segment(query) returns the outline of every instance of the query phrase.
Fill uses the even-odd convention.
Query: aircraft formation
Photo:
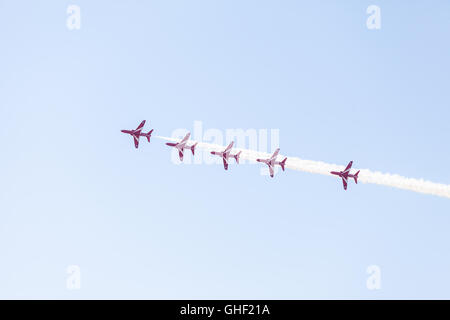
[[[287,159],[287,156],[281,161],[276,161],[281,148],[277,148],[270,158],[266,159],[256,159],[256,161],[266,164],[269,169],[270,177],[274,178],[274,166],[279,165],[284,172]],[[231,153],[234,142],[233,141],[222,151],[212,151],[211,154],[221,157],[223,161],[224,169],[228,171],[229,159],[234,158],[236,163],[239,164],[240,151],[234,154]],[[180,161],[183,161],[184,155],[184,150],[191,150],[193,156],[195,153],[195,148],[198,144],[197,142],[191,145],[187,144],[191,133],[187,133],[183,139],[176,143],[167,143],[165,144],[178,150]],[[150,144],[151,135],[155,129],[150,130],[147,134],[142,132],[144,126],[147,120],[143,120],[135,130],[121,130],[121,132],[132,136],[134,142],[135,148],[139,148],[139,139],[141,136],[146,137]],[[353,178],[357,185],[359,170],[354,174],[350,173],[353,162],[351,160],[343,171],[331,171],[330,173],[339,177],[342,179],[344,190],[347,190],[349,178]]]

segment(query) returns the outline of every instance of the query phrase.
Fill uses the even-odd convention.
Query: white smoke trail
[[[450,185],[431,182],[421,179],[409,178],[394,174],[375,172],[368,169],[361,169],[358,181],[365,183],[369,183],[383,185],[416,192],[450,198]],[[329,171],[337,171],[344,170],[345,166],[327,163],[319,161],[306,160],[295,157],[288,157],[286,164],[286,168],[299,171],[325,175],[331,175]],[[241,151],[241,158],[255,163],[257,158],[269,158],[271,154],[247,149],[233,148],[233,152]],[[202,149],[218,151],[223,150],[226,146],[201,142],[198,143],[197,147]],[[169,137],[155,136],[158,138],[170,141],[178,141],[181,139],[167,138]],[[188,145],[197,142],[189,140]],[[280,153],[279,158],[285,158]]]

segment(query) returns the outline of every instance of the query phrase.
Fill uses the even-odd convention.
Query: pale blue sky
[[[24,1],[0,0],[0,143],[0,298],[266,298],[270,299],[329,298],[450,298],[450,200],[376,185],[351,185],[346,193],[335,178],[287,170],[273,179],[260,175],[258,165],[231,165],[228,173],[219,165],[174,165],[163,141],[142,142],[139,151],[134,149],[131,139],[120,133],[120,129],[134,128],[144,118],[157,135],[170,135],[176,128],[192,129],[194,120],[201,120],[205,128],[279,129],[283,154],[341,164],[353,159],[356,166],[449,184],[450,50],[450,2],[444,1],[254,1]],[[382,290],[371,291],[366,288],[366,268],[373,264],[381,267]],[[81,30],[69,31],[66,26],[66,9],[71,3],[81,6]],[[373,3],[381,7],[382,30],[366,29],[366,8]],[[66,289],[66,266],[81,266],[81,290],[72,291]]]

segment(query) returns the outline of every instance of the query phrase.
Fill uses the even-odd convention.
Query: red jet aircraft
[[[178,150],[180,159],[180,161],[183,161],[184,151],[184,149],[190,149],[193,155],[194,155],[194,151],[197,144],[197,143],[194,144],[190,146],[186,146],[186,144],[190,136],[190,133],[187,133],[186,135],[180,142],[176,143],[166,143],[166,145],[173,147],[174,147]]]
[[[276,165],[280,165],[283,171],[285,170],[285,165],[287,158],[286,158],[280,162],[276,161],[280,148],[277,148],[275,152],[273,154],[269,159],[257,159],[256,161],[264,163],[268,165],[270,173],[270,175],[273,179],[274,173],[274,166]]]
[[[236,163],[239,163],[239,157],[241,153],[241,151],[240,151],[236,154],[230,154],[232,147],[234,142],[232,141],[226,148],[223,152],[220,152],[212,151],[211,154],[216,155],[222,157],[225,171],[226,170],[228,170],[228,159],[231,155],[232,158],[233,156],[236,161]]]
[[[139,126],[134,130],[121,130],[121,132],[128,134],[129,134],[134,138],[135,148],[138,148],[139,144],[139,140],[140,136],[143,136],[147,138],[148,142],[150,142],[150,138],[153,131],[153,129],[151,130],[147,133],[141,133],[146,121],[144,119]]]
[[[351,174],[349,173],[352,166],[353,161],[350,161],[344,171],[338,171],[340,172],[332,171],[330,172],[331,174],[336,175],[342,178],[344,190],[347,190],[348,180],[348,178],[353,178],[356,184],[357,184],[358,175],[360,171],[358,170],[355,174]]]

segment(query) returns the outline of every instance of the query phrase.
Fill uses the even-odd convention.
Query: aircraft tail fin
[[[285,170],[285,165],[287,158],[288,157],[284,158],[284,160],[280,162],[280,165],[283,171]]]
[[[147,134],[143,134],[147,139],[149,143],[150,141],[151,135],[154,129],[150,130]]]
[[[355,175],[354,173],[354,180],[357,185],[357,183],[358,175],[360,171],[359,169],[356,173]]]
[[[193,156],[195,153],[195,147],[196,147],[198,143],[193,144],[190,148]]]
[[[238,153],[234,155],[234,157],[236,161],[236,163],[240,164],[239,163],[239,159],[241,152],[240,150]]]

